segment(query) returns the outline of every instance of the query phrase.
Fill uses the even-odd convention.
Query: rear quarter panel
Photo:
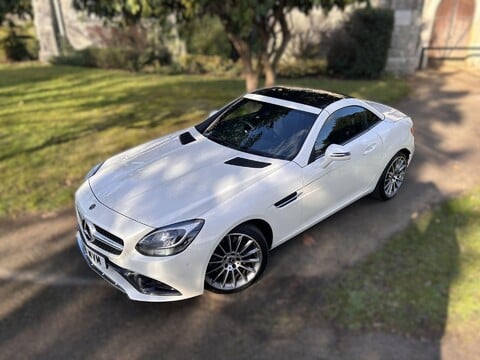
[[[410,153],[409,160],[410,161],[414,152],[414,141],[411,129],[413,125],[412,121],[408,116],[398,120],[391,120],[387,118],[379,123],[373,130],[381,137],[383,144],[383,150],[382,165],[381,171],[397,152],[403,149],[407,149]]]

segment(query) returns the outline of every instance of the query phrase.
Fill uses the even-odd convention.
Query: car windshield
[[[300,149],[317,116],[315,114],[269,103],[256,101],[244,98],[230,107],[222,113],[203,131],[203,135],[211,140],[226,146],[249,153],[275,158],[291,160],[296,156]]]

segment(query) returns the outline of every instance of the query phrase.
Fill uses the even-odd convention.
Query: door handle
[[[375,143],[368,145],[365,149],[363,153],[363,155],[366,155],[370,153],[376,149],[377,145],[378,144]]]
[[[335,158],[339,159],[343,158],[347,158],[351,156],[351,153],[349,152],[335,152],[330,155],[331,158]]]

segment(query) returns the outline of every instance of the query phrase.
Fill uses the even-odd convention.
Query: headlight
[[[203,226],[205,220],[195,219],[174,224],[158,229],[149,234],[137,243],[136,248],[141,254],[149,256],[167,256],[176,254],[184,250],[194,239],[198,234]]]
[[[101,162],[93,167],[87,174],[84,179],[85,180],[89,179],[91,177],[96,174],[99,169],[100,169],[103,164],[103,162]]]

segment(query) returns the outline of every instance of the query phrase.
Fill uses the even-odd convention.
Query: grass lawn
[[[341,326],[353,329],[380,329],[414,335],[433,336],[439,338],[446,330],[462,334],[478,334],[480,330],[480,284],[478,280],[480,276],[480,189],[470,195],[447,202],[437,209],[420,217],[405,231],[392,239],[380,250],[376,252],[362,263],[348,270],[339,278],[332,281],[325,289],[325,315]]]
[[[166,76],[58,66],[43,66],[36,64],[0,65],[0,216],[53,210],[71,205],[74,191],[81,183],[84,175],[92,165],[120,151],[175,130],[200,122],[209,112],[243,93],[244,85],[242,79],[234,79],[203,76]],[[409,92],[405,81],[391,78],[375,81],[354,81],[307,78],[285,81],[290,85],[323,88],[352,95],[389,103],[399,100]]]

